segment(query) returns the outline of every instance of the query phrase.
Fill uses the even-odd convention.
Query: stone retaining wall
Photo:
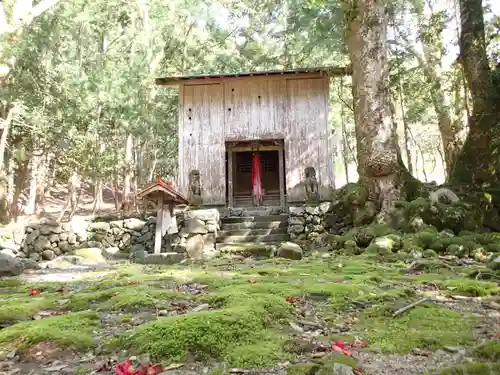
[[[23,230],[17,229],[15,233],[3,233],[0,238],[0,251],[5,254],[21,258],[27,258],[37,261],[45,260],[49,261],[61,255],[73,254],[76,249],[89,248],[97,248],[102,250],[104,254],[110,256],[123,254],[123,257],[140,258],[153,251],[156,223],[156,217],[151,216],[145,219],[135,217],[122,219],[114,217],[91,219],[78,218],[69,223],[58,224],[47,220],[28,224]],[[177,224],[178,234],[165,234],[162,243],[162,252],[183,254],[179,259],[186,257],[194,258],[215,255],[215,239],[220,226],[219,211],[215,210],[203,210],[183,211],[175,213]]]
[[[329,202],[324,202],[316,206],[306,206],[308,205],[293,207],[289,207],[288,232],[292,241],[294,240],[305,241],[303,240],[313,241],[329,231],[329,228],[327,216],[331,211],[333,205]]]

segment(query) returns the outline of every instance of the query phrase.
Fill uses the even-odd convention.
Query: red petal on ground
[[[334,345],[342,349],[346,348],[345,347],[345,345],[344,341],[339,340],[337,341],[336,341]]]

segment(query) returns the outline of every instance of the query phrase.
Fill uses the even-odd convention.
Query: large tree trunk
[[[388,52],[387,43],[387,28],[388,22],[387,1],[381,0],[358,0],[355,7],[350,6],[346,13],[346,33],[348,50],[353,70],[353,91],[357,148],[358,170],[361,184],[369,191],[369,195],[380,208],[378,221],[386,221],[395,201],[401,199],[402,166],[398,147],[396,129],[392,120],[389,108],[389,95],[387,85],[387,56]]]
[[[461,19],[460,55],[464,68],[466,78],[472,100],[472,112],[468,120],[469,124],[469,132],[452,174],[451,182],[470,184],[480,186],[485,185],[497,185],[500,177],[500,143],[498,139],[500,124],[500,84],[497,76],[499,72],[493,72],[489,67],[486,52],[482,0],[459,0]]]

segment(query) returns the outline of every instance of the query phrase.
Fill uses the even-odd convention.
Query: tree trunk
[[[101,179],[99,177],[95,180],[93,192],[94,194],[93,205],[92,214],[93,216],[96,212],[100,212],[101,206],[103,202],[103,184]]]
[[[17,219],[20,213],[19,206],[19,201],[24,188],[25,183],[28,173],[28,169],[30,161],[30,157],[24,161],[20,163],[18,163],[14,179],[14,184],[15,188],[12,200],[10,212],[11,212],[11,217],[17,221]]]
[[[30,215],[36,213],[38,200],[37,198],[39,194],[39,189],[38,187],[44,176],[42,163],[43,156],[41,151],[37,150],[33,155],[32,160],[31,158],[29,189],[25,211],[26,214]]]
[[[479,186],[498,184],[500,176],[500,143],[498,139],[500,119],[500,84],[497,76],[498,72],[492,72],[489,67],[486,52],[482,0],[459,0],[461,20],[460,55],[464,68],[466,78],[472,101],[472,110],[468,120],[469,126],[469,132],[452,174],[451,183],[461,183]]]
[[[125,212],[130,212],[132,205],[132,199],[131,184],[133,176],[133,170],[132,166],[133,158],[133,138],[132,134],[128,134],[126,141],[124,161],[125,165],[124,169],[123,182],[122,207]]]
[[[387,37],[388,15],[387,2],[382,0],[359,0],[354,7],[349,1],[349,8],[346,12],[346,33],[348,50],[353,70],[353,88],[355,127],[357,142],[358,171],[360,178],[360,182],[368,191],[371,198],[380,208],[378,221],[387,221],[395,201],[401,199],[401,172],[404,167],[400,158],[396,132],[389,109],[389,97],[387,85],[388,74],[387,70]]]
[[[63,220],[66,210],[71,207],[69,218],[70,221],[76,211],[81,192],[81,179],[76,170],[74,170],[68,180],[67,186],[68,188],[68,196],[64,206],[58,218],[57,217],[57,222],[61,222]]]

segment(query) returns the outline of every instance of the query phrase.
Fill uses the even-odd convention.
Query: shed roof
[[[161,197],[165,203],[170,204],[188,204],[188,200],[181,194],[175,190],[173,186],[161,178],[162,177],[157,176],[155,183],[148,186],[136,194],[140,199],[155,200]]]
[[[179,85],[181,81],[196,80],[224,79],[244,77],[274,75],[295,75],[309,73],[323,73],[330,76],[340,76],[349,75],[353,72],[350,66],[344,67],[320,67],[304,68],[284,70],[261,71],[224,74],[205,74],[197,75],[175,76],[160,78],[156,78],[155,81],[157,85]]]

